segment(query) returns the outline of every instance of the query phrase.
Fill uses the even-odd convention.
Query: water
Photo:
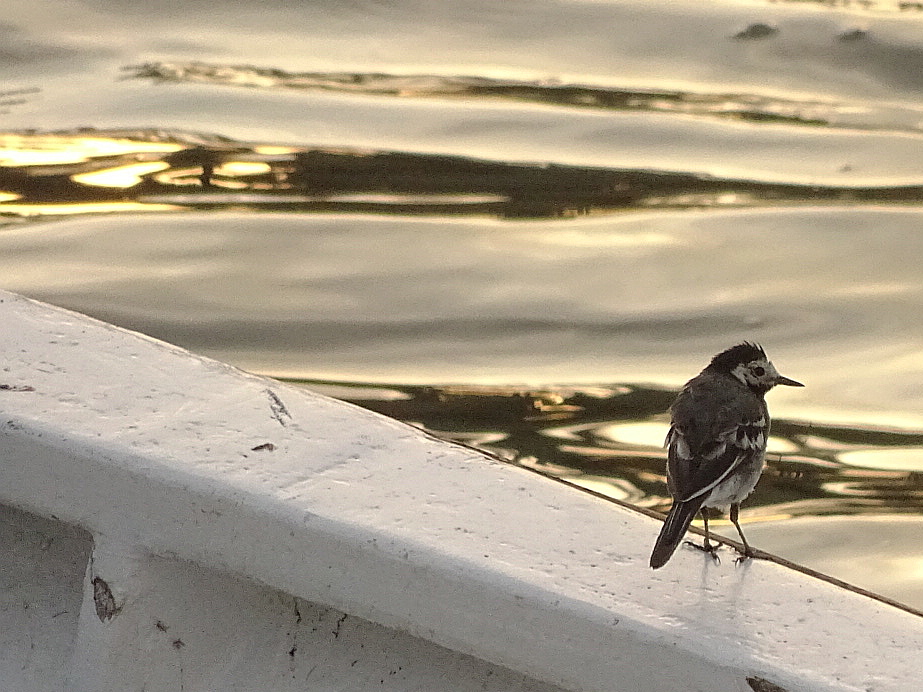
[[[57,2],[12,0],[0,25],[0,286],[114,322],[241,366],[344,398],[639,506],[664,510],[664,412],[677,388],[719,351],[745,338],[762,342],[781,371],[809,385],[767,396],[775,419],[767,472],[742,514],[752,544],[923,609],[923,325],[923,239],[923,11],[898,3],[622,2],[425,2]]]

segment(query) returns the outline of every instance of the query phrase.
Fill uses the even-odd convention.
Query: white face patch
[[[767,390],[773,387],[779,378],[779,374],[771,362],[765,358],[760,358],[744,364],[740,364],[733,369],[731,374],[741,382],[749,387],[761,390]]]

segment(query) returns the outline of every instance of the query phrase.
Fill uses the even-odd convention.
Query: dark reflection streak
[[[151,80],[156,83],[187,83],[264,88],[331,91],[380,96],[422,98],[431,97],[522,101],[555,106],[623,111],[669,112],[759,122],[785,123],[793,125],[835,127],[837,123],[827,118],[805,114],[819,110],[833,110],[831,104],[772,99],[750,94],[708,94],[673,90],[629,89],[538,81],[504,80],[473,76],[416,74],[404,75],[381,73],[296,73],[274,68],[265,68],[249,65],[226,65],[197,62],[181,63],[152,62],[126,66],[121,69],[126,78]]]
[[[622,443],[605,433],[611,425],[657,421],[666,428],[665,412],[676,391],[631,385],[606,385],[594,388],[551,388],[536,390],[496,387],[446,387],[348,384],[317,381],[295,382],[400,420],[414,423],[440,438],[482,448],[508,460],[561,479],[579,483],[580,478],[608,479],[615,497],[635,505],[663,511],[669,506],[664,477],[665,456],[661,446]],[[865,469],[839,464],[837,454],[862,448],[917,446],[923,443],[923,434],[870,428],[810,424],[782,419],[774,421],[773,436],[788,441],[798,452],[768,454],[766,471],[757,491],[747,503],[747,513],[793,516],[923,513],[923,474],[898,470]],[[361,396],[352,396],[350,392],[361,388]]]
[[[773,434],[780,434],[787,437],[796,438],[803,436],[818,436],[845,445],[884,446],[916,446],[923,445],[923,433],[892,430],[873,426],[855,427],[805,423],[793,421],[780,421],[773,423]]]
[[[805,203],[923,203],[923,185],[876,187],[839,187],[722,179],[691,173],[540,164],[516,164],[454,156],[340,149],[283,148],[286,153],[265,153],[262,145],[232,141],[218,136],[162,131],[102,131],[86,129],[62,133],[0,133],[7,148],[59,153],[65,162],[0,167],[0,190],[16,195],[15,204],[0,204],[0,212],[16,213],[16,205],[69,204],[135,201],[140,204],[164,203],[190,209],[212,209],[233,206],[238,209],[314,212],[328,211],[397,214],[491,215],[510,218],[550,218],[633,209],[713,207],[717,205],[752,206]],[[138,142],[137,150],[117,155],[98,155],[80,150],[82,139]],[[110,172],[137,164],[153,165],[153,172],[126,175],[124,182],[93,183],[92,173]],[[151,152],[141,145],[166,143],[179,151]],[[242,172],[230,164],[247,164],[250,168]]]

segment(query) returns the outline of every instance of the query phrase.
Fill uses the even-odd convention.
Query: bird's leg
[[[705,537],[702,546],[692,541],[686,541],[687,544],[710,555],[716,562],[720,562],[717,552],[718,544],[711,543],[709,535],[707,510],[703,506],[700,511],[704,526]]]
[[[703,548],[705,552],[708,552],[715,556],[715,551],[717,547],[712,545],[710,541],[710,536],[708,526],[708,516],[705,507],[701,507],[700,513],[703,521],[705,537],[704,536]]]
[[[744,547],[744,552],[736,559],[739,562],[753,557],[753,553],[746,539],[739,523],[739,515],[740,503],[731,505],[729,516],[731,521],[734,525],[738,532]]]

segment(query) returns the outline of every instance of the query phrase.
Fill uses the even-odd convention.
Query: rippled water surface
[[[742,514],[752,544],[923,609],[923,93],[923,10],[913,3],[711,2],[506,1],[118,2],[10,1],[0,25],[0,286],[96,316],[268,375],[281,377],[423,426],[441,436],[488,448],[511,460],[643,507],[665,510],[663,415],[678,387],[725,347],[745,339],[762,342],[781,371],[809,386],[768,394],[775,420],[766,473]]]

